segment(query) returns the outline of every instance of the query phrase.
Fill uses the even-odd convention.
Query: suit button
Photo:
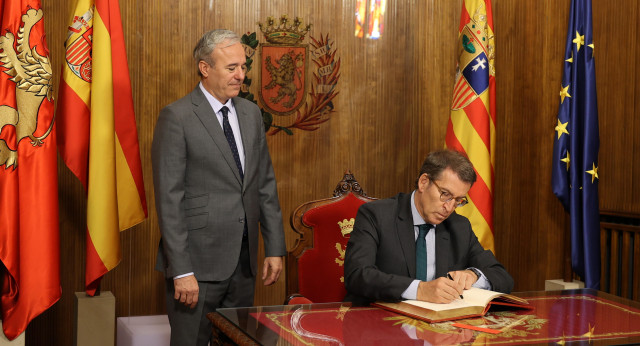
[[[237,220],[241,223],[244,223],[245,219],[244,221],[244,218],[240,218]]]

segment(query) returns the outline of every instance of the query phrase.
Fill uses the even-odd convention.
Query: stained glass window
[[[384,17],[386,6],[386,0],[356,0],[355,23],[355,36],[360,38],[365,37],[371,39],[378,39],[382,36],[384,25]]]
[[[356,0],[355,25],[355,36],[361,39],[364,35],[364,31],[366,16],[366,8],[367,0]]]
[[[369,25],[367,34],[367,38],[373,39],[377,39],[381,37],[383,31],[384,25],[384,14],[386,6],[386,0],[370,0]]]

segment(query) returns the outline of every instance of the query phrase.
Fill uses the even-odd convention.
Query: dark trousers
[[[168,316],[171,327],[171,346],[207,346],[212,334],[212,325],[205,315],[219,308],[252,306],[254,297],[255,277],[251,274],[248,242],[244,239],[239,260],[236,269],[229,279],[222,281],[198,281],[199,289],[198,303],[193,309],[174,299],[175,287],[172,279],[166,279],[166,299]]]

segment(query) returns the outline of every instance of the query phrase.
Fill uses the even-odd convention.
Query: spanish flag
[[[60,276],[60,245],[58,215],[58,193],[56,139],[51,68],[44,27],[44,14],[39,0],[0,0],[0,305],[3,333],[11,341],[23,333],[30,321],[53,305],[61,297]]]
[[[147,211],[131,88],[118,0],[77,0],[72,16],[65,45],[66,53],[63,64],[58,107],[58,144],[60,153],[67,166],[81,181],[87,193],[87,225],[85,278],[86,292],[90,295],[94,295],[103,275],[115,267],[121,259],[119,232],[142,222],[147,217]]]
[[[448,124],[445,142],[446,147],[465,153],[472,163],[476,171],[478,179],[469,192],[469,203],[455,211],[470,220],[472,227],[484,248],[492,250],[495,254],[493,227],[493,190],[495,155],[495,126],[496,122],[495,103],[495,79],[494,56],[495,52],[491,0],[463,0],[457,48],[458,65],[454,87],[450,118]]]

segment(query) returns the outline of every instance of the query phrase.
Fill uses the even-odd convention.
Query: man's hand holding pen
[[[450,273],[447,273],[447,278],[453,281],[457,281],[455,280],[454,280]],[[461,293],[460,295],[460,299],[464,299],[463,295]]]
[[[463,295],[463,290],[471,288],[471,285],[476,282],[478,278],[474,272],[469,270],[463,270],[461,271],[456,271],[448,272],[446,277],[441,277],[431,281],[424,282],[420,282],[417,293],[417,299],[424,301],[436,303],[449,303],[456,299],[462,299]]]
[[[447,273],[447,275],[451,280],[462,283],[464,290],[470,289],[473,284],[479,279],[476,274],[476,273],[471,270],[467,270],[457,271],[452,271]]]
[[[451,276],[451,279],[455,281],[460,281],[463,285],[465,290],[471,289],[471,286],[480,278],[471,270],[467,269],[465,270],[460,270],[453,272],[448,272],[447,275]]]

